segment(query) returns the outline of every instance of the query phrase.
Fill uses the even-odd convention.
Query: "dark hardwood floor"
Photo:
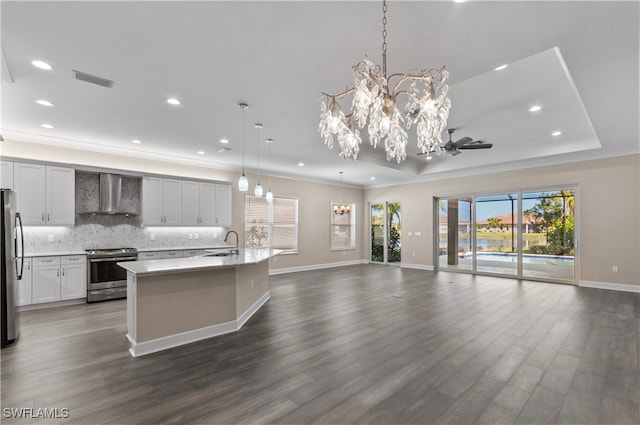
[[[640,424],[640,295],[555,284],[413,270],[377,265],[362,265],[274,276],[270,277],[271,300],[238,332],[139,358],[131,358],[127,350],[125,300],[20,313],[22,336],[16,345],[1,351],[1,379],[2,423],[149,424],[177,423],[226,424],[247,423],[306,424],[388,423],[409,424]],[[9,408],[68,408],[69,418],[27,420],[6,417]]]

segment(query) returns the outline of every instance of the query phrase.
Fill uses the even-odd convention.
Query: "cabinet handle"
[[[41,220],[44,221],[45,221],[45,214],[43,211]]]
[[[65,269],[62,269],[62,276],[65,276]]]
[[[60,275],[60,269],[57,269],[57,277],[61,276]]]
[[[50,221],[50,213],[48,213],[47,216],[47,221]]]
[[[54,261],[52,260],[40,260],[40,262],[45,263],[50,263]]]

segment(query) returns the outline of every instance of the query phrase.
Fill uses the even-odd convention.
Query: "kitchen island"
[[[269,298],[268,273],[268,259],[280,254],[282,250],[264,249],[241,249],[231,255],[229,251],[212,251],[197,257],[127,262],[118,263],[127,273],[127,321],[131,355],[135,357],[239,330],[244,324]]]

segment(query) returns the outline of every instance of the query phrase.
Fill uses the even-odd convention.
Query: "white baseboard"
[[[80,299],[75,299],[59,301],[46,303],[25,305],[16,307],[16,311],[20,312],[21,311],[28,311],[35,310],[52,308],[73,305],[82,304],[86,304],[86,298],[78,298]]]
[[[640,285],[633,285],[616,283],[602,282],[588,281],[580,280],[578,286],[585,287],[603,289],[621,291],[637,293],[640,293]]]
[[[276,275],[296,272],[307,271],[345,266],[357,265],[362,264],[366,264],[369,262],[366,260],[354,260],[350,261],[331,263],[317,264],[313,265],[303,266],[299,266],[287,268],[271,269],[269,271],[269,275]]]
[[[126,336],[130,343],[130,347],[129,351],[132,357],[137,357],[202,340],[237,331],[261,308],[270,298],[270,292],[268,291],[235,320],[188,331],[147,341],[137,343],[127,334]]]
[[[403,268],[407,268],[414,269],[430,271],[434,271],[434,266],[430,265],[428,265],[414,264],[401,262],[400,266]]]
[[[237,329],[240,329],[246,322],[248,320],[270,299],[270,292],[268,291],[262,296],[251,306],[243,313],[240,315],[236,321],[237,323]]]

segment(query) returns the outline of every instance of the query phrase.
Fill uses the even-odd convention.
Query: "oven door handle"
[[[133,256],[135,257],[131,257],[105,258],[93,258],[89,259],[90,264],[91,263],[106,262],[110,262],[131,261],[137,261],[137,257]]]

